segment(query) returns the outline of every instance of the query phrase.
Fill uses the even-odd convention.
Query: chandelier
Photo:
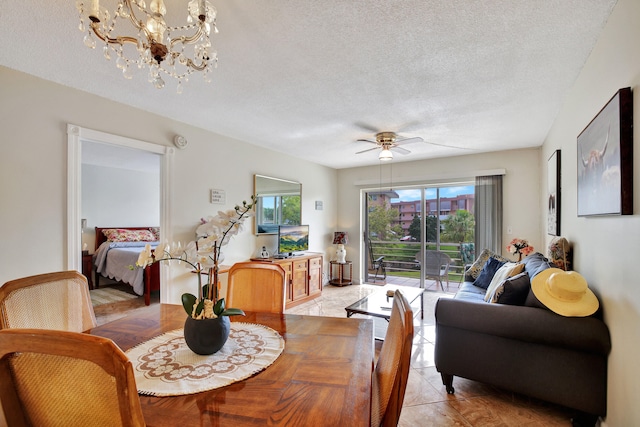
[[[196,71],[201,71],[206,82],[211,82],[210,72],[217,67],[217,52],[213,50],[209,32],[218,33],[215,23],[216,10],[207,0],[191,0],[187,7],[186,25],[175,27],[168,26],[165,20],[166,8],[163,0],[150,0],[148,10],[144,0],[118,0],[115,11],[111,13],[96,0],[77,0],[76,4],[80,17],[79,29],[85,33],[84,44],[94,50],[97,44],[103,43],[103,54],[108,61],[113,53],[117,56],[116,65],[127,79],[133,78],[133,69],[149,67],[149,82],[159,89],[164,87],[163,74],[177,79],[177,92],[182,93],[183,88],[182,84],[188,82],[189,76]],[[187,46],[193,45],[192,57],[188,57]],[[128,33],[114,34],[117,23],[119,31],[129,31]]]

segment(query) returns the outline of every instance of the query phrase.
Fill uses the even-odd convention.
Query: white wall
[[[608,411],[607,426],[636,426],[640,424],[640,365],[637,360],[640,349],[640,293],[637,264],[640,254],[638,243],[640,236],[640,161],[640,93],[637,89],[640,81],[640,2],[636,0],[619,0],[608,22],[557,118],[544,144],[541,155],[542,163],[541,177],[546,181],[545,161],[556,148],[562,150],[562,210],[561,225],[562,233],[574,246],[574,268],[587,278],[590,287],[599,294],[604,310],[605,320],[609,327],[612,341],[612,351],[609,358]],[[576,179],[577,175],[577,136],[615,93],[619,88],[631,87],[634,92],[634,216],[577,217]]]
[[[249,198],[253,191],[253,174],[257,173],[302,182],[303,221],[311,225],[310,251],[321,252],[329,246],[336,223],[336,170],[310,163],[142,111],[5,68],[0,67],[0,114],[3,124],[2,144],[4,153],[0,159],[0,233],[3,243],[0,247],[0,283],[19,277],[64,269],[67,265],[66,254],[67,144],[66,125],[70,123],[87,128],[171,147],[175,134],[183,135],[189,142],[188,148],[174,153],[170,200],[173,238],[185,241],[192,240],[197,223],[201,217],[215,214]],[[249,223],[247,229],[233,240],[225,249],[227,264],[251,258],[266,238],[254,236]],[[173,269],[168,302],[179,303],[179,295],[186,291],[194,292],[194,277],[182,269]],[[209,204],[209,192],[212,188],[225,190],[227,203],[222,206]],[[314,200],[324,200],[324,211],[315,211]],[[167,91],[167,97],[178,96]]]
[[[474,178],[477,172],[501,169],[507,170],[503,180],[503,197],[504,201],[503,224],[503,247],[514,237],[526,238],[538,250],[545,254],[541,224],[540,201],[540,156],[539,149],[529,149],[505,151],[497,153],[471,155],[410,162],[395,163],[391,166],[386,163],[382,165],[382,172],[379,166],[364,167],[338,170],[338,226],[349,233],[349,243],[346,247],[347,257],[354,262],[354,281],[361,283],[364,267],[357,256],[363,244],[361,225],[362,211],[361,189],[376,189],[379,184],[381,175],[384,184],[388,184],[391,175],[394,188],[409,184],[440,182],[450,182],[466,178]],[[513,230],[513,235],[507,235],[506,230],[509,225]],[[328,248],[329,254],[334,255],[336,248]]]
[[[81,217],[87,220],[87,227],[83,230],[82,241],[86,243],[90,253],[94,253],[95,241],[95,227],[116,226],[128,227],[143,226],[160,226],[160,177],[158,164],[158,172],[147,172],[84,164],[82,166]]]

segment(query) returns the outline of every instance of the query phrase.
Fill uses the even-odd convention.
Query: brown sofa
[[[543,307],[529,289],[520,289],[522,305],[513,305],[514,299],[506,304],[484,302],[485,289],[475,287],[468,276],[455,298],[439,298],[435,308],[436,328],[435,363],[448,393],[454,393],[453,377],[457,376],[486,383],[529,396],[575,409],[574,425],[594,425],[599,416],[605,416],[607,405],[607,360],[611,347],[609,332],[599,312],[592,316],[581,318],[561,316]],[[543,255],[536,253],[524,259],[525,271],[530,279],[544,269],[552,266]]]

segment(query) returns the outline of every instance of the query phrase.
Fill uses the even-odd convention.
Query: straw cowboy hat
[[[577,317],[583,317],[588,316],[596,312],[599,306],[599,301],[593,292],[589,290],[586,280],[579,273],[571,271],[567,272],[557,268],[550,268],[542,271],[533,278],[531,285],[532,290],[537,299],[548,308],[556,313],[564,316]]]

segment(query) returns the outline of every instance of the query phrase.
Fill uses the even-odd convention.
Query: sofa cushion
[[[529,273],[523,272],[515,276],[510,277],[500,283],[496,288],[494,292],[491,296],[490,302],[495,303],[511,305],[517,305],[521,306],[524,305],[530,290],[530,282],[528,274]]]
[[[474,286],[472,282],[467,281],[462,283],[454,298],[469,301],[484,302],[483,298],[485,294],[485,289]]]
[[[488,249],[484,249],[477,258],[474,262],[465,272],[465,281],[473,282],[478,277],[487,261],[491,257],[495,258],[501,261],[506,262],[509,260],[505,258]]]
[[[556,267],[545,256],[538,252],[537,252],[524,258],[522,262],[525,266],[525,270],[529,275],[530,281],[540,272],[548,268]]]
[[[485,264],[480,273],[476,279],[473,283],[474,286],[485,289],[486,290],[498,269],[506,263],[494,257],[490,257]]]

